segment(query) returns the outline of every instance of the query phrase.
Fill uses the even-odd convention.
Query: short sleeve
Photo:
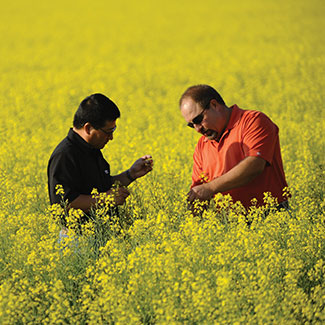
[[[202,164],[202,157],[200,151],[200,140],[199,143],[196,145],[195,150],[193,156],[193,164],[192,181],[191,188],[192,188],[198,185],[202,184],[202,177],[203,173]]]
[[[243,139],[242,138],[244,150],[246,156],[251,156],[260,157],[267,161],[271,165],[274,154],[274,150],[278,137],[278,127],[264,114],[260,112],[254,112],[254,114],[248,118],[244,126]]]
[[[75,199],[80,195],[78,188],[80,188],[79,180],[82,178],[77,167],[71,156],[68,155],[64,152],[60,152],[52,156],[49,162],[48,169],[48,174],[49,190],[50,200],[51,204],[56,203],[60,203],[62,199],[60,196],[56,195],[56,188],[57,184],[62,185],[64,192],[64,201],[67,200],[71,202]]]

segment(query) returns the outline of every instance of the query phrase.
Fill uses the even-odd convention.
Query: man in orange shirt
[[[199,140],[193,156],[194,160],[191,189],[188,195],[188,200],[192,202],[197,199],[202,200],[210,200],[216,193],[230,194],[234,201],[240,201],[246,209],[252,204],[251,200],[256,197],[258,206],[263,205],[264,192],[271,192],[272,196],[278,199],[279,207],[288,208],[287,199],[283,194],[283,190],[287,185],[285,178],[281,156],[278,132],[278,127],[263,113],[256,111],[240,109],[237,105],[227,107],[218,92],[213,88],[207,85],[197,85],[189,88],[185,91],[180,100],[180,106],[181,112],[188,125],[203,135]]]

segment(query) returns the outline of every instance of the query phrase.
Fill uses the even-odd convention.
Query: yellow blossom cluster
[[[18,0],[2,3],[0,30],[2,35],[0,73],[0,324],[325,324],[325,231],[324,168],[325,146],[324,134],[325,44],[321,33],[325,26],[323,0],[227,0],[179,1],[125,0],[117,1],[87,0],[55,1]],[[187,126],[178,109],[178,99],[186,88],[197,83],[209,84],[220,92],[227,104],[265,112],[279,127],[283,162],[289,188],[284,190],[290,197],[290,211],[276,209],[277,202],[265,192],[265,207],[252,206],[248,212],[230,197],[219,194],[208,204],[197,203],[193,211],[188,209],[186,197],[191,181],[192,157],[199,135]],[[96,203],[86,223],[83,211],[70,209],[68,203],[49,205],[46,168],[51,152],[66,135],[80,101],[88,95],[99,91],[111,98],[122,111],[114,138],[102,151],[114,175],[126,170],[140,156],[151,154],[154,160],[154,171],[129,185],[130,195],[123,206],[116,210],[111,196],[92,191]],[[64,195],[60,186],[57,193]],[[62,228],[63,219],[68,229]]]

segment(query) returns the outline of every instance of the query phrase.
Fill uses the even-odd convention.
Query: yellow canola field
[[[128,0],[17,1],[2,3],[0,30],[1,39],[0,56],[0,324],[295,324],[306,323],[321,324],[325,322],[324,135],[324,5],[322,0],[230,0],[176,1]],[[178,98],[187,87],[199,83],[210,84],[220,92],[227,104],[263,111],[279,126],[283,162],[291,194],[291,213],[272,211],[272,198],[265,197],[272,212],[264,219],[262,209],[253,209],[248,216],[227,197],[218,196],[219,209],[212,203],[201,218],[193,217],[186,208],[185,196],[190,184],[193,150],[199,136],[187,127],[178,109]],[[49,207],[46,170],[48,159],[58,142],[66,136],[77,106],[84,97],[95,92],[102,92],[116,102],[122,113],[114,139],[103,151],[114,175],[122,171],[143,154],[151,154],[155,160],[154,172],[130,186],[131,195],[121,209],[120,220],[107,217],[108,202],[100,196],[94,221],[85,226],[83,238],[72,237],[66,248],[60,248],[57,241],[60,228],[56,220],[64,211],[58,207]],[[71,229],[81,213],[70,210]],[[250,228],[246,226],[245,217],[253,221]]]

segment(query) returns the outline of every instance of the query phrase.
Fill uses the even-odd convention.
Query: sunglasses
[[[106,134],[106,135],[110,135],[116,130],[117,126],[115,126],[115,127],[110,130],[111,131],[106,131],[101,128],[98,129],[100,130]]]
[[[195,117],[192,121],[193,122],[190,122],[186,125],[189,127],[194,128],[194,125],[197,125],[201,123],[204,117],[204,111],[208,108],[204,108],[200,114]]]

